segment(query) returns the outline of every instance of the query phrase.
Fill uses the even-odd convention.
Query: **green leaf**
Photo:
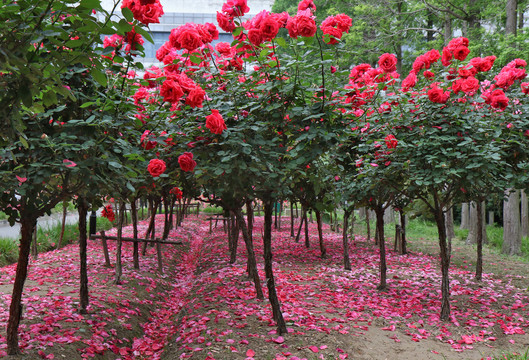
[[[91,74],[96,81],[100,84],[105,87],[107,86],[107,79],[106,75],[101,69],[95,68],[94,68],[91,73]]]
[[[131,10],[127,7],[123,7],[121,10],[123,15],[128,22],[133,22],[134,16]]]
[[[94,104],[94,102],[85,102],[87,103],[83,103],[80,107],[81,108],[85,108],[90,106]]]
[[[29,148],[29,145],[27,141],[23,136],[19,136],[19,140],[26,149]]]
[[[202,59],[199,57],[195,55],[191,55],[189,58],[189,60],[193,63],[198,65],[198,64],[202,63]]]
[[[277,37],[275,40],[278,45],[282,47],[287,47],[287,44],[284,38],[280,37]]]
[[[129,182],[128,183],[127,181],[126,186],[131,192],[135,192],[135,189],[133,185]]]

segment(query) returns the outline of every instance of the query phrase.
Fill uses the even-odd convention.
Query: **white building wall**
[[[221,11],[224,1],[220,0],[160,0],[164,10],[164,14],[160,18],[160,24],[150,24],[149,28],[155,43],[153,44],[147,42],[144,44],[146,56],[143,61],[146,66],[158,62],[155,58],[155,52],[168,38],[170,31],[174,28],[189,22],[194,23],[213,23],[218,27],[216,17],[217,11]],[[248,0],[247,4],[251,11],[246,16],[251,16],[256,14],[263,10],[271,10],[274,0]],[[101,0],[103,8],[109,11],[114,7],[115,0]],[[223,34],[221,29],[219,28],[220,33],[219,41],[230,41],[232,35]],[[120,15],[121,1],[118,1],[117,14]]]

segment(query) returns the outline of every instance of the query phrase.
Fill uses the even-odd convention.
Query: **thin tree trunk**
[[[305,218],[303,217],[301,217],[299,226],[296,238],[295,239],[296,242],[299,242],[301,231],[303,227],[303,225]]]
[[[124,207],[125,209],[124,201],[120,201],[119,205],[118,218],[117,230],[116,253],[115,278],[115,284],[121,284],[122,268],[122,234],[124,218]]]
[[[63,202],[62,222],[61,223],[61,230],[59,238],[57,245],[57,249],[60,249],[64,236],[65,231],[66,219],[68,207],[68,203],[65,199]]]
[[[276,322],[278,335],[286,334],[287,330],[285,321],[281,312],[280,305],[276,290],[272,264],[272,249],[271,245],[272,237],[271,239],[272,229],[272,200],[264,200],[264,235],[263,237],[264,253],[266,282],[267,284],[269,299],[272,309],[273,317]]]
[[[343,247],[344,269],[347,270],[351,270],[351,265],[349,256],[348,235],[347,230],[348,232],[348,226],[349,216],[351,212],[345,209],[344,208],[343,228],[343,232],[342,236],[343,240]]]
[[[316,210],[316,217],[318,232],[319,242],[321,254],[321,258],[325,258],[326,256],[326,249],[324,245],[323,238],[322,220],[321,216],[321,212],[318,210]]]
[[[482,206],[482,201],[478,200],[476,203],[477,221],[477,250],[476,273],[476,280],[480,281],[482,280],[483,262],[482,245],[483,247],[483,231],[484,223],[483,225]]]
[[[378,237],[380,262],[379,266],[380,274],[380,282],[377,290],[383,291],[387,289],[387,274],[386,255],[384,233],[384,211],[383,206],[380,205],[375,208],[376,221],[376,225]]]
[[[241,209],[236,209],[235,213],[238,223],[242,231],[243,238],[246,246],[248,263],[247,270],[248,268],[248,274],[253,280],[256,292],[256,297],[259,299],[264,299],[264,297],[257,268],[255,255],[252,238],[250,237],[247,226],[242,213]]]
[[[504,230],[503,237],[502,253],[509,255],[519,255],[521,252],[521,240],[520,217],[520,197],[519,190],[512,191],[510,189],[505,192],[508,197],[504,202],[503,207],[503,226]]]
[[[401,234],[401,247],[402,251],[401,253],[402,255],[407,254],[407,250],[406,231],[406,217],[403,210],[399,210],[400,218],[400,222],[401,230],[400,228]]]
[[[294,210],[293,203],[292,201],[290,204],[290,236],[293,237],[295,236],[294,223],[294,215],[293,208]]]
[[[136,240],[138,237],[138,221],[136,203],[136,199],[133,199],[131,203],[131,213],[133,228],[133,239]],[[137,241],[134,241],[133,246],[133,263],[134,269],[139,269],[139,244]]]
[[[505,34],[508,35],[516,35],[517,25],[517,0],[507,0],[505,10],[506,17],[505,30]]]
[[[365,210],[366,232],[367,230],[367,241],[369,241],[371,237],[370,225],[370,221],[369,210],[367,207]]]
[[[436,220],[438,231],[441,262],[441,271],[442,275],[441,284],[441,292],[442,294],[440,319],[443,321],[448,321],[450,316],[450,304],[449,300],[450,296],[449,271],[450,261],[450,248],[447,242],[445,220],[443,210],[437,203],[436,206],[436,210],[433,214]]]
[[[470,219],[470,204],[468,203],[462,203],[461,206],[461,220],[460,229],[469,229]]]
[[[249,234],[250,240],[254,241],[253,240],[253,236],[254,212],[251,199],[246,201],[247,222],[247,229]]]
[[[171,227],[170,210],[169,195],[168,197],[166,193],[163,197],[164,217],[164,228],[163,232],[162,239],[165,240],[168,238]]]
[[[447,237],[448,239],[452,239],[455,238],[454,222],[453,213],[453,209],[451,206],[450,210],[446,211],[445,214],[445,221]]]
[[[529,237],[529,213],[528,198],[526,192],[523,190],[521,190],[521,231],[522,237]]]
[[[18,329],[22,314],[22,305],[21,301],[24,285],[27,275],[29,258],[32,236],[32,232],[36,225],[36,218],[23,216],[21,220],[21,236],[18,259],[10,307],[6,338],[8,355],[16,355],[20,354],[20,351],[18,343]]]
[[[230,229],[228,233],[228,237],[230,238],[231,246],[230,260],[230,264],[232,264],[236,262],[236,258],[238,246],[239,230],[239,223],[240,222],[236,221],[236,217],[233,211],[230,211],[230,219],[228,220],[231,224]]]
[[[79,235],[80,268],[80,313],[83,314],[87,313],[87,308],[89,304],[88,278],[87,271],[87,224],[88,204],[84,198],[80,198],[78,202],[78,211],[79,219],[78,223]]]
[[[32,253],[33,257],[35,260],[38,259],[38,251],[37,232],[37,223],[33,231],[33,239],[32,243],[33,243],[32,249]]]
[[[304,207],[304,212],[303,217],[304,215],[305,231],[305,244],[306,248],[309,248],[310,246],[309,235],[308,224],[307,209],[308,208]],[[312,217],[312,213],[311,211],[311,215]]]

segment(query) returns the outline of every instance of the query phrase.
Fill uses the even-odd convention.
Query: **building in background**
[[[148,66],[159,63],[155,56],[157,49],[167,41],[171,30],[186,23],[190,22],[198,24],[211,23],[215,24],[219,30],[219,39],[214,41],[212,45],[222,41],[231,42],[233,38],[231,34],[225,33],[218,26],[216,18],[217,11],[221,11],[224,1],[220,0],[160,0],[164,10],[164,15],[160,17],[160,24],[150,24],[149,27],[155,44],[146,41],[144,45],[145,51],[144,65]],[[248,5],[250,12],[246,15],[250,17],[258,13],[263,10],[271,10],[274,0],[248,0]],[[102,0],[102,4],[105,9],[110,10],[114,7],[114,0]],[[119,4],[118,9],[121,9]]]

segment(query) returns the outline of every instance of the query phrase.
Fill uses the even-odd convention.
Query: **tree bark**
[[[324,245],[323,238],[322,220],[321,216],[321,212],[318,210],[316,210],[316,217],[318,232],[319,242],[321,254],[321,258],[325,258],[326,256],[326,249]]]
[[[79,219],[78,223],[79,235],[80,267],[80,313],[83,314],[87,313],[87,308],[89,304],[88,278],[87,271],[87,225],[88,203],[84,198],[80,198],[78,202],[78,211]]]
[[[515,36],[516,35],[517,25],[517,0],[507,0],[505,10],[506,17],[505,30],[505,34],[508,35],[510,34]]]
[[[305,244],[306,248],[309,248],[310,246],[309,235],[308,226],[307,209],[308,208],[304,207],[303,217],[305,225]],[[311,214],[312,216],[312,213]]]
[[[478,240],[478,222],[479,218],[483,225],[485,222],[485,205],[483,201],[479,207],[481,210],[481,218],[479,215],[478,208],[478,204],[474,201],[469,204],[469,232],[466,241],[466,245],[472,244],[476,244]],[[482,243],[486,243],[487,241],[486,227],[482,225],[481,228],[481,235]]]
[[[522,237],[529,237],[529,212],[528,199],[527,195],[524,190],[521,190],[521,229]]]
[[[290,205],[290,236],[293,237],[295,236],[294,216],[294,212],[293,211],[294,207],[293,206],[293,202],[291,202]]]
[[[440,319],[443,321],[448,321],[450,316],[450,304],[449,300],[450,296],[449,271],[450,261],[450,248],[447,242],[445,221],[443,209],[439,204],[435,204],[435,210],[433,212],[438,230],[441,264],[441,271],[442,275],[441,284],[441,295],[442,293]]]
[[[116,254],[115,277],[115,285],[121,284],[122,268],[122,234],[124,218],[124,207],[125,209],[124,201],[120,201],[119,205],[118,218],[117,229]]]
[[[248,266],[247,267],[249,276],[253,280],[256,292],[256,297],[259,299],[264,299],[264,297],[257,268],[255,255],[252,238],[250,237],[248,229],[242,213],[241,209],[237,209],[235,213],[237,220],[242,231],[243,238],[246,246]]]
[[[231,219],[227,220],[231,222],[230,230],[231,230],[228,235],[231,243],[230,264],[232,264],[236,262],[237,251],[238,247],[239,229],[239,223],[240,222],[236,221],[236,217],[233,211],[230,211],[230,218]]]
[[[476,280],[480,281],[482,280],[483,262],[482,245],[483,247],[483,231],[484,225],[482,213],[483,202],[481,200],[476,202],[477,224],[476,228],[477,232],[477,250],[476,273]]]
[[[270,200],[264,200],[264,234],[263,239],[265,267],[265,272],[269,298],[272,308],[273,317],[276,322],[277,328],[277,334],[280,335],[287,333],[286,323],[281,312],[280,305],[276,290],[272,264],[271,229],[272,231],[272,206],[273,202]]]
[[[453,216],[453,209],[451,206],[450,210],[446,211],[445,214],[445,219],[447,238],[451,239],[455,238],[454,221]]]
[[[367,241],[369,241],[371,237],[370,225],[370,221],[369,210],[367,207],[365,210],[366,232],[367,230]]]
[[[131,215],[133,227],[133,239],[136,240],[138,237],[138,220],[136,204],[136,199],[131,200]],[[139,269],[139,243],[135,241],[133,245],[133,263],[134,269]]]
[[[462,203],[461,206],[461,220],[460,229],[469,229],[470,217],[469,210],[469,203]]]
[[[251,199],[246,201],[247,222],[247,228],[250,239],[251,240],[253,241],[253,232],[254,216],[254,212]]]
[[[348,226],[349,216],[351,212],[345,209],[344,211],[343,226],[343,247],[344,269],[347,270],[351,270],[351,265],[349,256],[348,235]]]
[[[18,343],[18,329],[22,314],[22,305],[21,301],[24,285],[27,275],[30,250],[33,230],[36,225],[36,217],[30,216],[22,216],[21,223],[21,236],[17,266],[10,307],[6,338],[8,355],[16,355],[20,354],[20,351]]]
[[[378,236],[379,252],[380,264],[379,262],[380,281],[379,285],[376,289],[382,291],[387,289],[387,275],[386,254],[384,234],[384,209],[382,205],[375,206],[376,223],[376,227]]]
[[[60,249],[64,236],[66,221],[67,212],[68,208],[68,203],[65,199],[63,202],[62,222],[61,223],[61,230],[59,238],[57,245],[57,249]]]
[[[520,203],[519,205],[520,197],[520,193],[518,189],[511,192],[512,188],[506,191],[507,200],[504,200],[503,207],[503,226],[504,230],[503,237],[502,253],[509,255],[519,255],[521,252],[521,240],[520,217]]]
[[[401,234],[401,253],[402,255],[407,254],[407,249],[406,230],[406,217],[403,210],[399,210],[400,218],[400,222],[401,230],[400,228]]]

